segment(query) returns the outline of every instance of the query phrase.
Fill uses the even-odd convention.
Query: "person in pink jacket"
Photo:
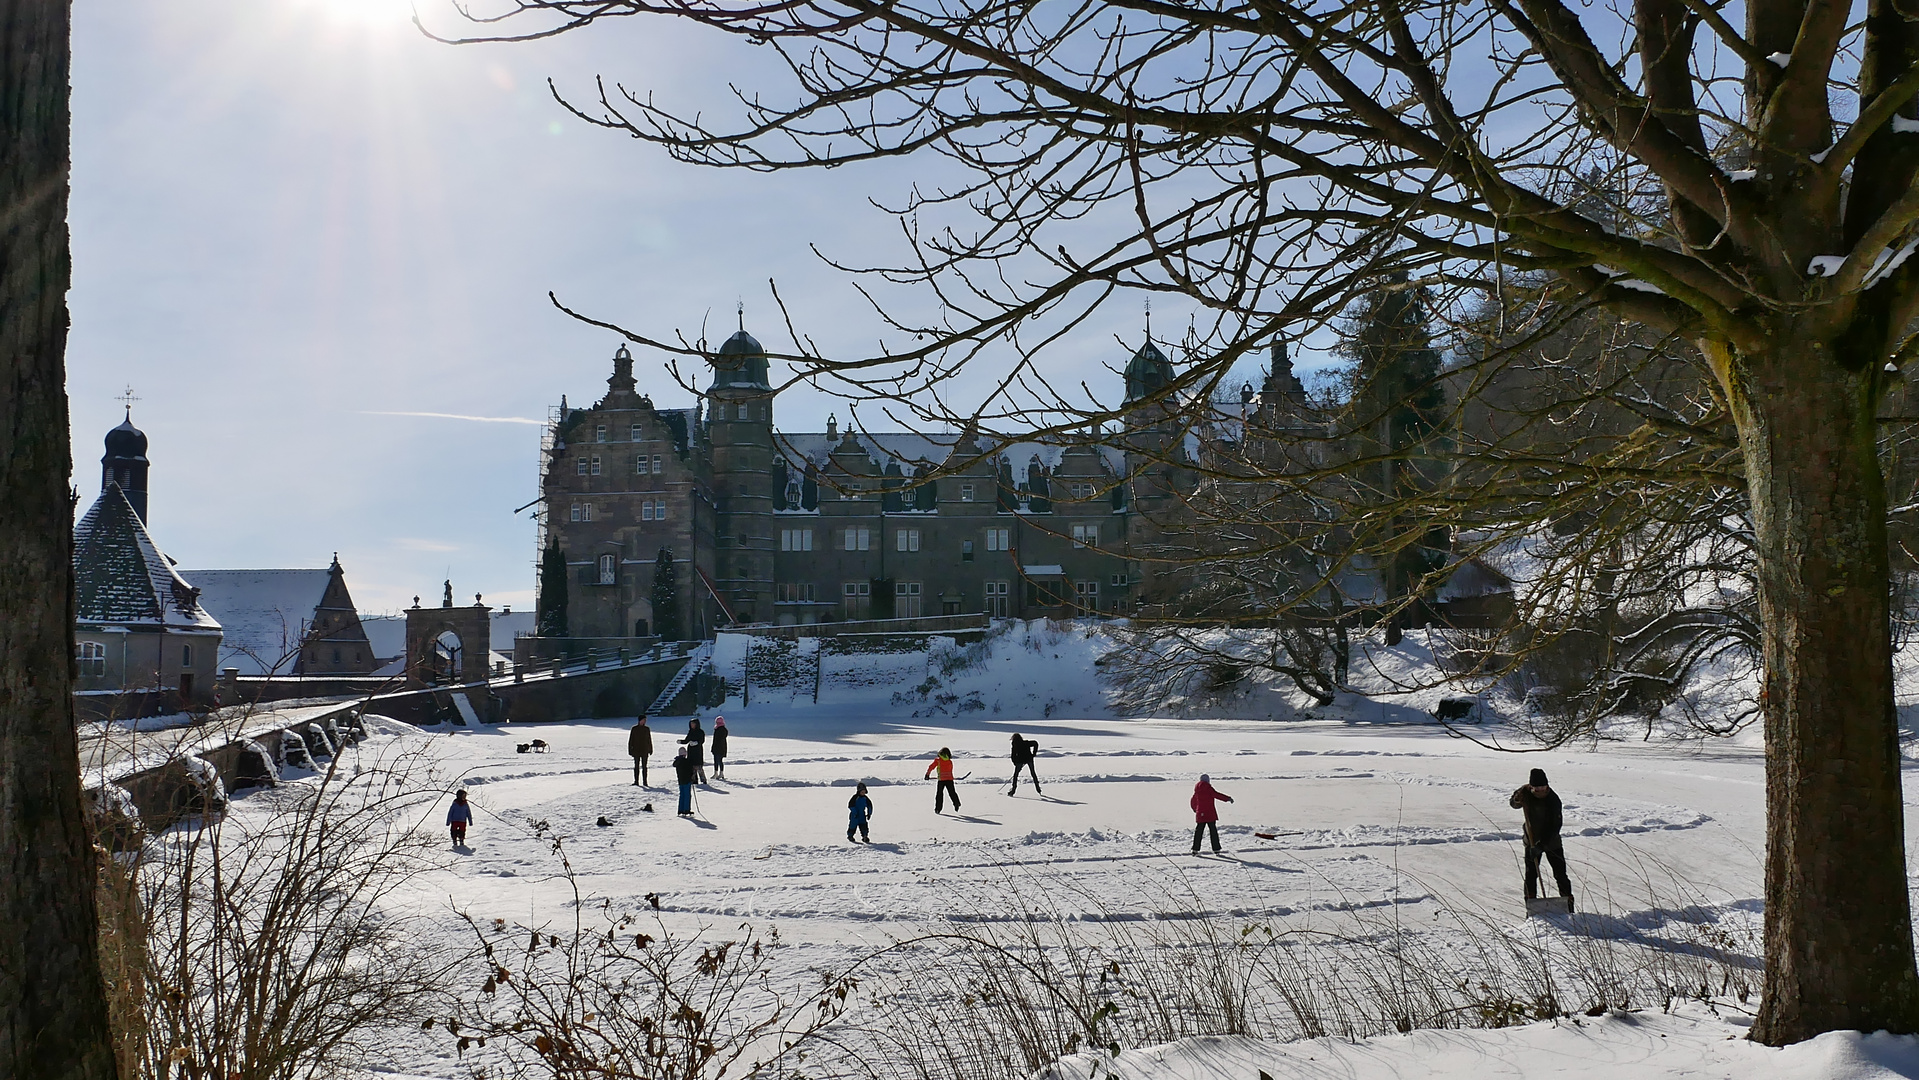
[[[1217,854],[1222,850],[1217,828],[1218,814],[1216,802],[1222,801],[1230,803],[1233,799],[1213,788],[1208,775],[1202,774],[1194,790],[1190,804],[1197,817],[1192,849],[1194,854],[1199,854],[1202,834],[1210,830],[1212,851]]]

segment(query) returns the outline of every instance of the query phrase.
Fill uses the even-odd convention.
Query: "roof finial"
[[[739,299],[736,303],[739,323],[739,330],[744,333],[744,306],[743,299]]]
[[[1149,295],[1144,302],[1144,320],[1146,340],[1149,344],[1151,340],[1151,299]]]
[[[120,401],[124,403],[126,410],[126,419],[130,422],[130,416],[131,404],[136,401],[140,400],[134,393],[133,389],[129,383],[122,395],[116,396],[114,400]]]

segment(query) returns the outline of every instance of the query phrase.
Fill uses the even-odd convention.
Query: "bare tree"
[[[1575,8],[1557,0],[1375,0],[1347,6],[1276,0],[1198,7],[1151,0],[1088,0],[1059,7],[1010,2],[520,0],[503,36],[546,36],[622,15],[676,16],[770,47],[783,64],[784,92],[739,94],[734,124],[605,84],[580,116],[706,165],[764,170],[833,166],[924,151],[950,159],[952,186],[920,189],[899,209],[914,256],[883,279],[933,290],[944,317],[894,319],[895,330],[924,339],[871,357],[826,361],[795,333],[794,376],[888,400],[922,418],[1082,424],[1120,411],[1052,385],[1038,357],[1119,289],[1177,293],[1211,314],[1197,358],[1162,394],[1209,393],[1249,349],[1345,306],[1355,282],[1400,273],[1445,304],[1448,290],[1500,295],[1511,271],[1550,272],[1567,291],[1694,344],[1713,372],[1712,393],[1734,420],[1754,524],[1768,750],[1767,982],[1753,1037],[1780,1044],[1836,1028],[1919,1030],[1890,660],[1887,510],[1874,418],[1890,377],[1918,351],[1919,270],[1906,259],[1917,246],[1919,25],[1892,4],[1749,0],[1743,29],[1704,0],[1639,0],[1620,8]],[[990,400],[960,407],[943,396],[959,366],[1007,353]],[[1596,207],[1588,177],[1595,169],[1622,199]],[[629,334],[635,340],[697,356],[704,345]]]
[[[97,949],[93,852],[83,816],[71,688],[73,658],[72,509],[64,363],[70,261],[67,213],[69,150],[68,96],[70,5],[64,0],[0,1],[0,231],[0,506],[0,696],[0,981],[0,1076],[103,1079],[116,1073]]]

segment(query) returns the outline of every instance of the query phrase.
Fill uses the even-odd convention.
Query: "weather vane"
[[[130,418],[130,411],[132,403],[141,399],[136,396],[130,384],[129,384],[122,395],[118,395],[113,399],[122,402],[125,406],[128,420]]]

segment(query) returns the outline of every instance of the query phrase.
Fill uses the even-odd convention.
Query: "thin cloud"
[[[514,417],[500,417],[416,411],[374,411],[362,410],[361,415],[438,418],[491,423],[507,423],[536,425],[543,422],[532,418]]]

